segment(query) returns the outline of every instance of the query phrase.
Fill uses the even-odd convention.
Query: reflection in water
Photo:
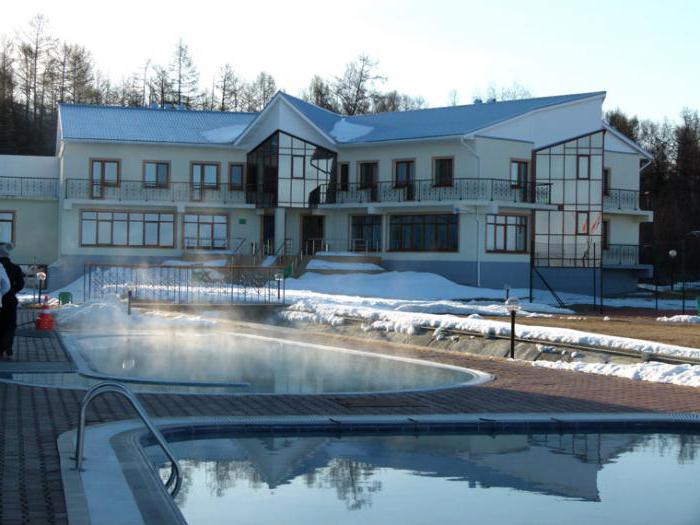
[[[527,500],[528,513],[540,508],[548,508],[548,519],[577,522],[570,514],[586,504],[584,515],[592,511],[591,504],[604,508],[610,522],[616,521],[614,510],[639,505],[639,490],[644,491],[646,481],[657,483],[656,476],[670,469],[674,476],[691,473],[694,479],[700,472],[697,459],[700,437],[684,435],[601,434],[515,434],[511,435],[455,435],[312,437],[216,438],[174,443],[174,449],[184,469],[184,483],[176,501],[190,523],[216,523],[234,507],[245,516],[245,508],[250,507],[260,523],[278,523],[265,509],[267,505],[293,505],[282,521],[303,523],[317,512],[331,512],[328,522],[342,522],[345,516],[332,502],[342,502],[343,512],[353,516],[359,513],[371,520],[396,513],[396,503],[419,514],[434,505],[440,505],[442,523],[459,523],[459,506],[518,494]],[[405,510],[401,518],[407,523],[422,521]],[[670,491],[662,497],[683,498],[682,491]],[[148,449],[155,462],[162,461],[157,449]],[[450,498],[440,504],[441,497]]]

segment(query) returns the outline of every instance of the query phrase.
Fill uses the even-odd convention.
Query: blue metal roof
[[[128,108],[112,106],[61,104],[59,108],[60,113],[62,138],[68,140],[81,140],[210,145],[231,144],[258,113],[240,113],[209,111],[197,111],[168,109]]]
[[[281,94],[283,97],[339,144],[355,144],[387,141],[464,135],[525,114],[529,112],[551,106],[604,95],[605,91],[587,93],[535,98],[498,102],[488,102],[468,105],[344,117],[287,94]]]
[[[337,144],[356,144],[464,135],[542,108],[603,95],[606,92],[596,92],[437,108],[354,116],[342,116],[281,92],[277,94],[284,99],[328,136]],[[130,108],[107,106],[60,104],[62,139],[71,140],[216,145],[232,144],[254,121],[259,113],[241,113],[166,109]]]

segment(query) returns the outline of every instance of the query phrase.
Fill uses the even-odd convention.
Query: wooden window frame
[[[386,250],[388,252],[401,253],[458,253],[460,244],[460,223],[459,214],[434,212],[424,212],[420,213],[396,213],[388,215],[387,221],[385,221],[388,232],[386,237],[388,244]],[[392,248],[391,235],[391,230],[392,226],[391,221],[392,217],[400,217],[402,216],[409,216],[414,217],[421,216],[425,217],[434,216],[444,216],[455,217],[456,221],[455,227],[457,236],[456,241],[456,245],[454,249],[450,248],[442,249],[398,249]],[[424,221],[422,225],[426,225]]]
[[[130,209],[126,210],[104,209],[79,209],[78,231],[79,245],[86,248],[147,249],[174,249],[176,246],[177,232],[177,211],[171,211],[138,210]],[[126,235],[127,244],[103,244],[99,243],[99,215],[95,218],[96,226],[95,244],[85,244],[83,237],[83,213],[112,213],[127,214],[126,222],[127,226]],[[160,227],[158,227],[157,244],[145,244],[145,224],[152,221],[145,221],[145,215],[158,215],[159,219],[156,224],[169,221],[160,221],[160,215],[171,215],[173,228],[172,241],[171,245],[160,245]],[[131,214],[140,214],[144,215],[144,219],[141,221],[143,233],[142,237],[144,241],[144,244],[129,244],[129,240],[131,231],[131,223],[139,221],[131,221]],[[114,239],[114,219],[112,214],[110,230],[110,238]]]
[[[338,188],[338,191],[349,191],[350,181],[349,182],[350,176],[350,162],[340,162],[339,165]],[[345,179],[343,181],[343,168],[346,168]]]
[[[591,154],[576,154],[576,180],[590,180],[591,170]],[[580,169],[580,158],[587,158],[587,171],[586,176],[581,176]]]
[[[432,174],[432,183],[433,187],[454,187],[455,175],[455,160],[454,156],[437,156],[431,158]],[[451,160],[451,175],[449,184],[443,183],[438,181],[436,168],[437,162],[444,160]]]
[[[486,253],[507,254],[525,254],[529,253],[528,244],[530,221],[528,216],[515,214],[502,213],[500,214],[487,214],[485,226],[485,243],[484,245]],[[511,250],[507,249],[508,241],[508,226],[512,226],[517,229],[521,228],[525,230],[524,240],[525,246],[523,250]],[[503,243],[504,249],[489,249],[489,226],[494,225],[493,238],[493,247],[498,246],[497,239],[499,229],[503,229]],[[524,219],[524,225],[508,225],[507,220],[510,217]],[[506,217],[506,223],[505,224],[491,223],[490,220],[491,217]]]
[[[224,250],[229,249],[231,232],[230,217],[228,213],[223,213],[220,211],[214,211],[198,210],[195,212],[190,211],[182,214],[182,249],[203,250]],[[212,216],[222,216],[226,218],[225,226],[226,224],[226,246],[222,248],[214,246],[214,225],[222,223],[215,223],[212,219],[211,226],[211,236],[212,246],[199,246],[199,242],[200,238],[199,233],[199,224],[208,224],[197,221],[197,245],[193,248],[187,248],[186,243],[186,225],[187,223],[186,216],[197,216],[204,216],[208,215]]]
[[[169,188],[171,179],[171,162],[167,160],[144,160],[142,164],[142,179],[144,188],[153,189],[165,189]],[[167,166],[167,175],[165,184],[159,184],[158,179],[157,166],[156,169],[156,182],[153,184],[148,183],[146,180],[146,168],[147,164],[155,164],[156,166],[159,164],[163,164]]]
[[[200,191],[209,189],[218,190],[220,187],[220,181],[221,163],[213,161],[190,161],[190,183],[191,189],[195,189],[194,178],[194,167],[197,166],[205,167],[206,166],[216,166],[216,184],[207,184],[205,181],[204,174],[202,171],[202,179],[201,186],[199,189]]]
[[[576,236],[590,236],[590,211],[586,210],[580,211],[582,210],[576,210],[575,232]],[[579,218],[582,214],[586,216],[585,222],[586,228],[586,232],[580,232],[579,224],[580,226]]]
[[[11,214],[12,218],[11,219],[11,238],[10,242],[14,245],[16,241],[16,228],[17,212],[14,210],[0,210],[0,214]],[[8,222],[5,220],[0,220],[0,222]]]
[[[364,161],[358,161],[357,164],[358,190],[366,190],[375,189],[378,187],[379,171],[379,160],[366,160]],[[371,164],[375,165],[376,169],[374,176],[373,185],[364,185],[362,178],[362,166],[366,165]]]
[[[509,173],[510,187],[513,189],[520,189],[528,187],[528,183],[530,179],[530,161],[526,159],[518,158],[511,158],[510,160],[509,169],[510,167]],[[518,166],[517,180],[513,182],[512,175],[512,170],[513,164],[517,164]],[[526,166],[525,181],[521,181],[521,176],[520,168],[521,164]]]
[[[401,164],[412,164],[413,168],[413,179],[411,183],[415,184],[416,164],[416,158],[401,158],[397,159],[392,159],[392,184],[394,189],[404,189],[410,186],[408,179],[405,183],[399,184],[398,179],[398,166]]]
[[[242,162],[229,162],[227,167],[228,179],[228,185],[229,191],[244,191],[246,184],[246,163]],[[231,171],[234,166],[241,166],[241,182],[240,186],[233,184],[232,179],[232,175]]]

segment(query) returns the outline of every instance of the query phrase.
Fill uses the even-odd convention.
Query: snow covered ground
[[[658,322],[677,323],[681,323],[700,324],[700,316],[686,315],[674,315],[676,316],[664,317],[659,317],[656,319]]]
[[[622,364],[606,363],[592,363],[533,361],[533,366],[562,370],[566,370],[610,376],[621,377],[636,380],[666,383],[696,387],[700,387],[700,366],[694,365],[675,365],[659,363]]]

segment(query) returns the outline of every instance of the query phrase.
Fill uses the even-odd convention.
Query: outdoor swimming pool
[[[625,524],[690,524],[700,519],[700,501],[697,497],[697,480],[700,475],[700,437],[681,434],[452,434],[312,436],[272,435],[257,437],[215,434],[171,444],[184,470],[184,481],[175,501],[189,525],[234,523],[241,524],[389,524],[532,524],[545,525],[606,523]],[[163,462],[156,448],[148,447],[146,452],[156,466]],[[170,466],[164,465],[160,474],[167,476]]]
[[[81,374],[94,379],[115,379],[120,381],[214,387],[229,393],[298,394],[381,392],[434,389],[479,383],[489,380],[490,376],[474,370],[353,350],[290,342],[278,339],[212,331],[198,334],[177,332],[106,335],[64,334],[62,338]]]

